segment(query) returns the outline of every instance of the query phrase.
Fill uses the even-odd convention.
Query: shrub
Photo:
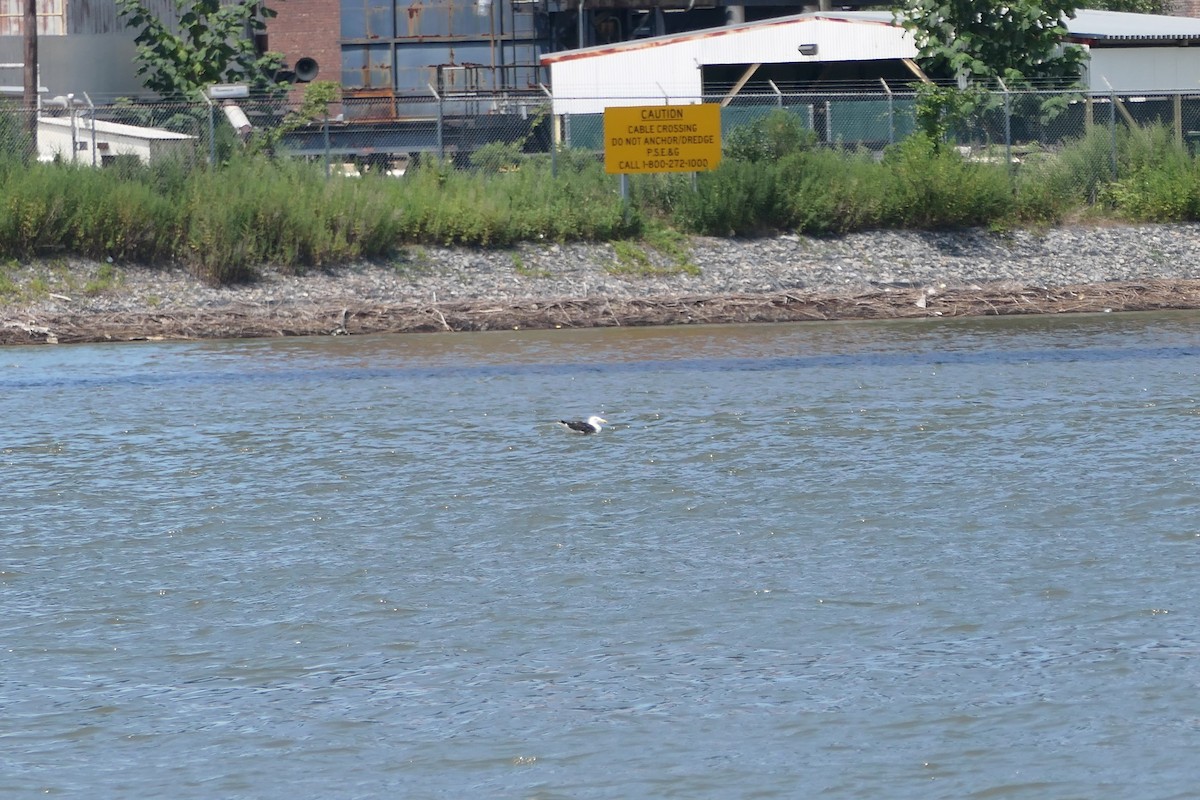
[[[1005,165],[967,161],[953,148],[940,147],[927,136],[917,134],[888,150],[883,161],[887,177],[884,188],[887,205],[882,222],[891,227],[931,228],[982,225],[1011,213],[1014,207],[1008,175]]]
[[[686,229],[710,235],[752,235],[784,227],[787,221],[786,200],[778,181],[778,171],[774,164],[731,160],[725,161],[714,171],[698,176],[696,192],[680,194],[674,218]]]
[[[781,109],[775,109],[745,125],[740,126],[731,131],[724,143],[724,156],[729,159],[754,163],[776,160],[792,153],[812,148],[817,140],[816,133],[806,128],[797,114]]]
[[[913,136],[882,154],[814,148],[811,134],[788,112],[772,112],[732,133],[726,143],[728,156],[717,170],[695,175],[632,175],[630,201],[626,204],[595,153],[567,150],[549,154],[517,154],[513,145],[484,146],[472,158],[476,171],[455,170],[452,163],[425,157],[401,179],[360,180],[326,175],[318,164],[241,155],[216,168],[172,160],[146,167],[134,161],[109,169],[25,162],[23,154],[0,155],[0,258],[69,253],[150,263],[181,262],[215,284],[250,279],[264,265],[295,271],[389,254],[400,244],[444,244],[491,247],[522,241],[625,240],[663,230],[664,225],[702,234],[751,236],[786,229],[819,236],[880,227],[939,228],[1056,220],[1090,202],[1133,219],[1172,221],[1200,218],[1200,168],[1163,127],[1127,131],[1118,146],[1119,181],[1113,179],[1108,132],[1100,128],[1056,151],[1029,154],[1014,175],[1006,164],[972,159],[921,135]]]
[[[867,155],[823,150],[794,155],[780,162],[779,167],[787,192],[788,224],[799,232],[815,235],[835,234],[875,227],[885,224],[882,210],[885,200],[884,170]]]

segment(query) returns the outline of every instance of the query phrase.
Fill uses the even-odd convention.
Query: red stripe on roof
[[[780,26],[806,23],[820,21],[859,25],[875,25],[887,27],[899,27],[893,24],[872,20],[860,20],[837,17],[815,16],[802,18],[787,17],[719,28],[708,29],[665,37],[657,37],[641,41],[619,43],[604,47],[592,47],[543,55],[540,59],[540,64],[545,65],[625,52],[655,48],[682,42],[715,38],[742,32]]]

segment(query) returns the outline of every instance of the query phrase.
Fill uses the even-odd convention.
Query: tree
[[[958,80],[960,86],[977,82],[990,83],[999,78],[1011,87],[1033,84],[1067,86],[1077,82],[1085,55],[1082,47],[1064,43],[1067,32],[1063,20],[1074,16],[1075,3],[1069,0],[1011,0],[1007,3],[981,3],[976,0],[906,0],[895,10],[903,25],[912,35],[917,46],[919,63],[931,75]]]
[[[223,6],[220,0],[173,0],[180,14],[177,34],[138,0],[115,0],[119,13],[131,27],[140,29],[135,39],[138,52],[138,74],[147,88],[165,96],[195,96],[211,84],[243,82],[258,90],[277,88],[279,84],[275,77],[282,64],[282,54],[271,52],[261,53],[255,48],[254,35],[266,30],[266,20],[277,14],[258,0],[242,0]]]

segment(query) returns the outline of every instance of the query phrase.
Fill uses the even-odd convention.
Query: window
[[[37,0],[38,35],[64,35],[66,31],[65,0]],[[25,0],[0,0],[0,35],[23,35],[24,6]]]

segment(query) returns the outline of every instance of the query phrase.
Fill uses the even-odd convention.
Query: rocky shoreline
[[[1068,226],[1041,231],[867,232],[827,240],[789,234],[754,240],[692,238],[684,248],[661,253],[644,244],[619,249],[610,244],[524,244],[504,251],[409,246],[388,263],[356,264],[294,276],[266,269],[254,283],[227,287],[209,287],[182,269],[50,260],[0,268],[0,344],[183,339],[664,324],[915,317],[1200,308],[1200,224]]]

